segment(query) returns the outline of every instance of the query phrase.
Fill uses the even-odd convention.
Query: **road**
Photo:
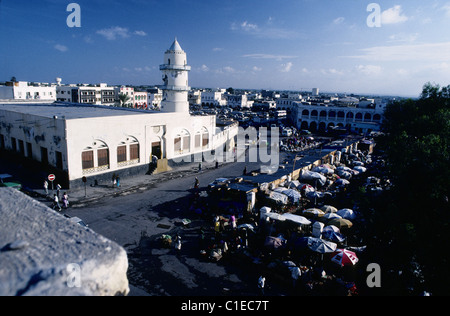
[[[152,187],[116,197],[106,197],[83,207],[68,209],[67,215],[80,217],[91,229],[124,247],[127,251],[130,265],[128,274],[133,294],[139,295],[144,294],[164,296],[211,296],[227,294],[236,295],[256,295],[258,291],[256,286],[259,275],[254,271],[248,271],[243,267],[232,262],[213,263],[201,258],[199,250],[199,229],[204,226],[211,226],[211,223],[196,217],[189,209],[192,193],[187,190],[193,187],[196,175],[202,188],[219,177],[236,177],[241,175],[245,167],[250,171],[255,166],[243,163],[234,163],[200,173],[156,184]],[[179,233],[183,240],[182,250],[178,253],[173,249],[163,249],[157,239],[163,234],[175,235]],[[181,222],[185,217],[194,220],[188,227],[184,227]]]

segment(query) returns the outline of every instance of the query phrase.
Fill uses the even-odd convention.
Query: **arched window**
[[[348,112],[346,116],[347,118],[347,119],[351,120],[355,117],[354,116],[353,112]]]
[[[362,121],[363,119],[363,114],[361,113],[357,113],[355,119],[358,121]]]
[[[203,149],[207,149],[209,146],[209,133],[207,129],[208,128],[203,127],[202,132],[202,147]]]
[[[209,133],[206,127],[203,127],[202,130],[197,132],[195,136],[195,148],[197,149],[204,148],[202,149],[208,148],[209,144]]]
[[[366,113],[364,117],[364,121],[369,122],[372,120],[372,115],[370,113]]]
[[[373,118],[373,120],[377,122],[381,121],[381,115],[379,114],[375,114]]]
[[[310,114],[308,110],[304,110],[302,113],[302,116],[305,117],[309,117]]]
[[[179,154],[188,153],[190,152],[190,135],[188,131],[187,130],[183,130],[175,136],[174,141],[174,150],[175,154]]]
[[[140,148],[138,140],[134,137],[128,136],[118,145],[117,150],[117,162],[119,167],[126,166],[134,164],[139,163],[140,159],[139,148]]]
[[[91,145],[85,148],[82,152],[82,166],[83,174],[90,174],[109,169],[110,168],[109,155],[109,149],[106,143],[99,140],[95,140]]]
[[[318,117],[318,111],[317,110],[313,110],[311,113],[311,117]]]

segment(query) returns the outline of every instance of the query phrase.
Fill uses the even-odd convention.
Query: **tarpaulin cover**
[[[306,180],[315,181],[317,180],[320,185],[323,186],[326,184],[326,177],[321,174],[317,172],[309,171],[303,171],[300,176],[301,181],[302,180]]]

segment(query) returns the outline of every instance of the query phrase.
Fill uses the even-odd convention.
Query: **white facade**
[[[74,103],[89,104],[111,106],[115,104],[116,100],[115,91],[115,87],[109,87],[105,84],[93,85],[75,85],[71,84],[73,85],[56,86],[57,97],[57,101]]]
[[[312,91],[312,96],[319,96],[319,88],[313,88]]]
[[[155,91],[149,92],[148,93],[148,103],[149,109],[159,109],[161,108],[161,104],[163,97],[163,95],[162,90],[158,89],[153,90]]]
[[[250,101],[249,102],[248,97],[246,94],[238,95],[234,95],[228,94],[226,95],[225,95],[227,100],[227,104],[229,107],[236,108],[251,108],[253,105],[254,101]]]
[[[224,94],[225,94],[225,89],[219,89],[215,91],[202,91],[201,96],[201,102],[202,106],[225,106],[227,105],[227,101]]]
[[[141,109],[147,109],[148,107],[148,93],[146,92],[134,92],[134,108]]]
[[[280,98],[277,99],[276,102],[277,109],[282,110],[292,110],[293,108],[297,103],[302,101],[302,95],[298,94],[289,94],[288,97]]]
[[[373,109],[369,108],[363,108],[323,105],[314,105],[303,103],[296,103],[293,113],[293,118],[296,123],[298,129],[308,129],[312,131],[325,130],[331,127],[341,127],[352,131],[365,133],[369,131],[380,131],[383,118],[384,108],[378,107]]]
[[[37,101],[56,101],[57,95],[55,86],[47,84],[35,83],[24,82],[11,82],[4,86],[0,86],[0,100],[15,100],[36,102]]]

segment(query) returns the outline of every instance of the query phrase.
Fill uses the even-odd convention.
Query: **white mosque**
[[[188,94],[189,90],[188,75],[191,68],[187,64],[187,56],[176,39],[164,55],[164,64],[160,66],[163,76],[163,99],[160,112],[152,112],[129,109],[67,103],[31,104],[0,104],[0,149],[30,159],[38,161],[55,169],[64,177],[68,187],[82,186],[82,178],[85,177],[89,180],[110,181],[113,174],[119,175],[123,178],[138,174],[146,174],[154,156],[159,157],[157,172],[164,172],[176,163],[197,161],[204,153],[224,148],[233,149],[238,131],[238,124],[218,128],[215,116],[191,116],[189,112]]]

